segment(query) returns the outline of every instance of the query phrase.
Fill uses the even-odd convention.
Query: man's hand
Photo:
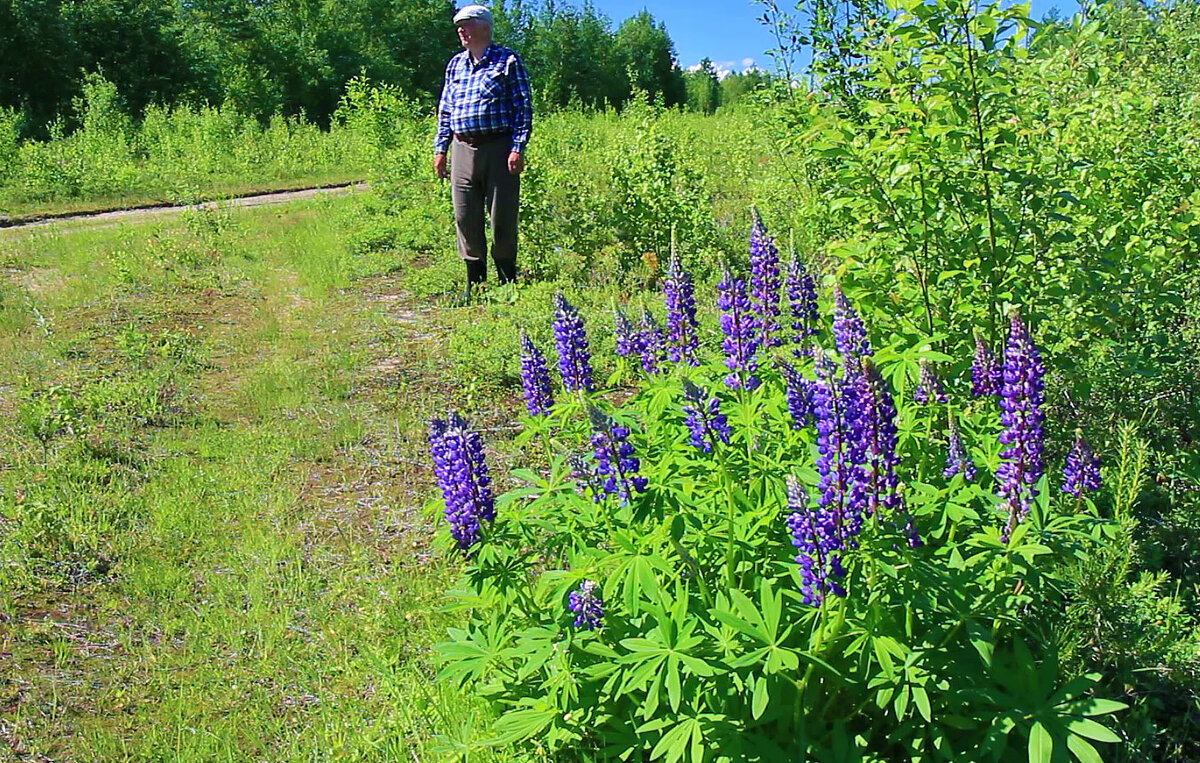
[[[510,173],[514,175],[519,175],[523,171],[524,165],[523,155],[519,152],[513,151],[508,155],[508,168]]]
[[[434,156],[433,168],[439,178],[444,179],[449,178],[449,172],[447,166],[447,154],[439,153]],[[510,169],[511,167],[511,157],[510,159]]]

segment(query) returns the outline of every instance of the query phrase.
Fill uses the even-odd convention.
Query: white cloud
[[[756,69],[756,65],[755,58],[747,57],[742,60],[741,65],[743,70]]]
[[[712,65],[717,74],[718,80],[722,80],[731,75],[737,62],[733,61],[713,61]],[[701,63],[697,63],[690,66],[686,67],[686,71],[698,71],[701,67]],[[743,63],[750,60],[753,64],[753,59],[744,59]]]

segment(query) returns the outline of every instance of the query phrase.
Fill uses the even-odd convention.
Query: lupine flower
[[[708,393],[688,380],[684,380],[684,397],[685,403],[683,407],[691,437],[691,444],[705,453],[710,453],[718,442],[728,444],[730,437],[730,429],[725,415],[720,412],[720,401],[716,396],[708,397]]]
[[[792,428],[796,430],[802,430],[813,422],[813,383],[803,376],[791,365],[783,361],[779,361],[778,365],[784,377],[786,385],[786,399],[788,408],[793,420]]]
[[[601,481],[597,479],[597,476],[590,466],[586,457],[577,453],[573,453],[568,458],[568,463],[571,469],[570,475],[576,482],[576,493],[582,496],[590,493],[594,500],[599,501],[602,496],[603,489]]]
[[[718,307],[723,313],[720,320],[725,337],[723,347],[726,357],[725,363],[731,372],[725,378],[725,383],[732,389],[744,388],[751,391],[760,384],[755,374],[758,368],[757,352],[759,346],[744,280],[735,279],[727,269],[718,287],[719,292]]]
[[[596,461],[595,472],[599,479],[601,491],[593,497],[598,501],[606,495],[618,494],[623,503],[627,503],[635,492],[644,492],[648,479],[638,474],[640,464],[633,447],[627,440],[631,430],[618,424],[594,406],[588,409],[593,428],[592,444]]]
[[[445,501],[445,516],[450,525],[451,533],[461,550],[466,550],[481,539],[481,522],[494,520],[495,512],[490,480],[480,435],[469,428],[466,421],[457,414],[452,414],[445,420],[434,419],[430,426],[430,444],[435,473]]]
[[[570,593],[568,605],[570,611],[576,615],[574,627],[593,630],[600,626],[603,618],[603,602],[599,594],[599,584],[594,581],[585,579],[580,585],[578,590]]]
[[[1004,377],[995,357],[980,337],[976,336],[976,346],[974,360],[971,367],[972,387],[972,396],[981,397],[998,394]]]
[[[812,606],[820,606],[827,594],[845,597],[846,591],[841,582],[846,573],[841,561],[841,554],[844,548],[834,517],[827,508],[810,508],[808,495],[798,480],[790,474],[787,479],[788,504],[789,516],[787,522],[793,544],[799,552],[796,559],[801,568],[801,592],[805,602]]]
[[[693,281],[690,274],[683,269],[677,255],[672,255],[664,285],[664,294],[667,312],[666,324],[669,359],[673,362],[686,362],[694,366],[700,365],[696,355],[699,344]]]
[[[1076,497],[1080,497],[1085,493],[1098,492],[1101,486],[1100,459],[1093,452],[1088,442],[1084,439],[1082,431],[1077,431],[1075,443],[1073,448],[1067,459],[1064,471],[1064,483],[1062,487],[1062,491]]]
[[[840,380],[834,377],[835,368],[826,356],[818,351],[816,364],[818,379],[812,386],[812,399],[819,455],[816,465],[820,478],[819,505],[830,513],[839,538],[849,547],[853,547],[862,526],[866,495],[862,464],[865,458],[862,414],[853,378]]]
[[[859,358],[873,354],[865,326],[862,320],[839,286],[835,286],[835,305],[833,327],[835,345],[849,371],[856,365]]]
[[[755,213],[750,238],[750,250],[749,255],[751,276],[750,296],[755,314],[755,328],[758,342],[761,347],[777,346],[783,342],[779,336],[780,296],[781,283],[778,251],[759,216]]]
[[[920,372],[919,381],[913,395],[915,402],[921,405],[927,405],[933,400],[944,405],[948,400],[940,379],[934,371],[931,365],[926,359],[921,359],[920,364]]]
[[[644,309],[637,337],[638,349],[641,354],[643,370],[648,374],[655,374],[659,372],[659,366],[663,352],[664,337],[662,330],[658,325],[653,316],[648,310]]]
[[[537,416],[549,413],[554,403],[550,379],[544,354],[533,343],[525,332],[522,332],[521,376],[525,400],[530,416]]]
[[[946,464],[943,473],[944,478],[950,479],[957,474],[962,473],[966,482],[972,482],[978,473],[972,459],[967,455],[954,419],[952,416],[949,421],[948,446]]]
[[[615,313],[615,329],[614,333],[616,346],[615,350],[617,355],[624,357],[635,355],[639,352],[638,342],[639,338],[637,329],[634,324],[623,310],[616,308]]]
[[[594,390],[589,348],[583,320],[576,309],[560,293],[555,295],[555,306],[554,329],[559,357],[559,365],[563,380],[566,391],[581,390],[589,392]]]
[[[1028,514],[1038,493],[1036,485],[1044,473],[1044,436],[1043,429],[1044,377],[1045,371],[1040,354],[1018,312],[1014,310],[1011,317],[1010,333],[1003,363],[1003,381],[1000,391],[1001,421],[1005,429],[999,439],[1006,447],[1000,454],[1002,462],[996,472],[999,494],[1005,501],[1009,515],[1001,538],[1006,542],[1018,522],[1023,521]]]
[[[809,340],[819,334],[819,317],[816,286],[815,281],[800,257],[793,255],[788,269],[787,280],[787,291],[792,319],[793,338],[793,356],[798,357],[812,354],[812,349],[809,345]]]

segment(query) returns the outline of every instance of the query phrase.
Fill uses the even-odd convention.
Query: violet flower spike
[[[812,354],[811,340],[819,334],[819,321],[818,300],[815,280],[800,257],[794,254],[790,262],[787,274],[786,285],[792,320],[792,329],[793,355],[798,358]]]
[[[685,362],[693,366],[700,365],[697,355],[699,345],[693,280],[690,274],[683,269],[677,255],[673,254],[669,264],[664,284],[664,297],[667,311],[666,324],[666,338],[668,346],[668,356],[672,362]]]
[[[623,310],[618,307],[614,312],[615,324],[614,328],[615,344],[615,351],[618,356],[627,357],[635,355],[640,352],[638,331],[634,324]]]
[[[782,345],[782,339],[779,335],[780,297],[781,286],[779,254],[760,217],[755,212],[750,237],[749,255],[751,276],[750,283],[750,297],[755,315],[754,321],[757,341],[761,347],[767,348]]]
[[[450,526],[451,533],[460,549],[466,551],[481,540],[481,523],[495,520],[495,511],[490,480],[480,435],[469,428],[466,421],[457,414],[452,414],[445,420],[434,419],[430,426],[430,445],[435,473],[445,501],[445,516]]]
[[[577,590],[570,593],[568,603],[568,607],[571,613],[575,614],[574,627],[593,631],[602,624],[604,601],[600,598],[599,584],[592,580],[584,579]]]
[[[947,480],[958,474],[962,474],[966,482],[973,482],[978,473],[974,462],[967,454],[954,418],[951,416],[949,420],[948,444],[946,464],[942,474]]]
[[[637,335],[638,349],[641,355],[643,371],[648,374],[653,375],[659,373],[663,352],[664,338],[663,331],[658,325],[653,316],[648,310],[644,310]]]
[[[647,479],[639,474],[640,462],[636,456],[634,447],[627,441],[630,434],[629,429],[616,423],[611,417],[593,406],[588,410],[594,431],[591,440],[596,462],[595,472],[602,491],[593,496],[598,503],[605,495],[618,495],[623,504],[628,503],[635,493],[644,492],[648,483]]]
[[[948,398],[944,391],[942,383],[927,359],[921,359],[918,384],[913,395],[914,401],[921,405],[928,405],[932,400],[944,405],[948,402]]]
[[[793,421],[792,426],[793,430],[801,430],[810,425],[814,422],[813,400],[813,382],[804,377],[800,372],[787,362],[780,360],[778,364],[784,378],[786,386],[786,402]]]
[[[559,358],[559,366],[565,389],[569,391],[581,390],[587,392],[594,391],[593,373],[590,362],[590,352],[583,320],[577,310],[560,293],[555,295],[555,304],[554,329]]]
[[[759,347],[754,319],[750,311],[751,305],[746,293],[746,286],[743,280],[735,279],[727,269],[719,285],[718,307],[722,312],[720,323],[724,334],[723,349],[726,355],[725,364],[731,373],[725,377],[725,384],[732,389],[754,390],[761,382],[755,375],[758,368],[757,352]]]
[[[1089,443],[1085,440],[1081,431],[1077,431],[1074,446],[1067,458],[1064,470],[1064,483],[1062,487],[1063,492],[1079,498],[1085,494],[1099,492],[1101,485],[1100,458],[1093,453]]]
[[[834,518],[829,510],[822,508],[810,508],[808,496],[801,484],[794,476],[789,475],[787,479],[788,508],[789,512],[787,523],[792,542],[798,553],[796,560],[801,569],[801,591],[804,601],[811,606],[820,606],[827,594],[846,597],[846,590],[841,581],[846,577],[846,571],[842,565],[841,557],[844,547]]]
[[[972,395],[977,398],[999,394],[1003,378],[1002,372],[995,357],[980,337],[976,335],[975,344],[975,354],[971,369],[972,387]]]
[[[526,333],[522,332],[521,344],[522,348],[521,367],[521,376],[524,395],[529,415],[538,416],[549,413],[554,403],[550,378],[545,357],[541,350],[535,346]]]
[[[1009,512],[1001,538],[1006,543],[1017,524],[1026,518],[1038,494],[1037,484],[1044,473],[1044,380],[1045,370],[1040,354],[1018,312],[1014,310],[1011,317],[1010,332],[1003,364],[1003,383],[1000,390],[1001,422],[1005,428],[999,439],[1006,448],[1000,452],[1001,463],[996,472],[998,492]]]
[[[835,305],[833,327],[835,345],[848,370],[855,366],[859,358],[873,355],[865,325],[860,317],[845,295],[840,286],[835,286]]]
[[[816,360],[817,380],[812,386],[812,400],[819,456],[815,465],[820,476],[818,506],[829,512],[839,537],[849,549],[855,546],[855,538],[861,530],[866,499],[862,465],[865,459],[862,429],[862,415],[853,379],[838,379],[834,377],[835,368],[826,356],[818,351]]]
[[[714,395],[710,397],[707,392],[690,381],[684,380],[684,401],[685,422],[689,429],[691,445],[705,453],[711,453],[718,443],[729,444],[731,431],[725,415],[720,412],[720,400]]]

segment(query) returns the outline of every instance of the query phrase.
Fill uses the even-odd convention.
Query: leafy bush
[[[548,414],[527,417],[522,440],[543,447],[548,471],[514,471],[526,485],[493,498],[480,443],[459,418],[434,423],[431,438],[447,516],[468,562],[462,589],[451,593],[468,620],[442,649],[443,679],[469,684],[501,713],[489,742],[499,745],[534,739],[549,749],[588,756],[676,760],[927,759],[1100,759],[1094,743],[1121,740],[1097,718],[1125,707],[1094,693],[1102,675],[1079,666],[1060,676],[1065,650],[1044,635],[1038,618],[1069,605],[1063,594],[1068,567],[1093,564],[1128,539],[1087,494],[1069,495],[1048,475],[1012,476],[1037,419],[1013,412],[1040,407],[1037,363],[1019,370],[1031,347],[1014,325],[1005,360],[1004,417],[991,396],[968,397],[965,381],[933,379],[930,363],[943,359],[918,333],[893,334],[871,352],[852,308],[839,296],[833,303],[833,337],[843,369],[836,373],[826,353],[798,344],[793,367],[769,339],[759,350],[752,340],[779,299],[778,262],[757,251],[746,313],[737,298],[722,298],[725,357],[663,366],[666,348],[652,328],[616,337],[627,378],[639,352],[664,352],[636,390],[592,393],[586,340],[571,306],[560,300],[554,324],[565,389]],[[527,345],[521,372],[528,386],[546,373]],[[1020,522],[1019,500],[1031,500],[1028,519]],[[738,291],[728,275],[721,292]]]

